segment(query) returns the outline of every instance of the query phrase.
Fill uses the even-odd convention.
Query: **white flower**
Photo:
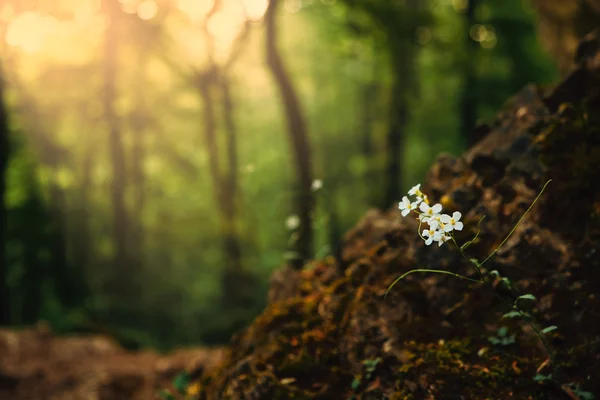
[[[425,240],[425,244],[429,246],[430,245],[431,245],[433,241],[440,241],[443,236],[443,233],[434,229],[427,229],[423,231],[422,235]]]
[[[453,230],[457,230],[459,231],[463,229],[463,223],[459,221],[462,216],[460,212],[454,212],[452,217],[445,214],[440,216],[440,221],[443,225],[442,229],[446,232],[449,232]]]
[[[435,204],[435,205],[431,207],[424,201],[419,204],[419,209],[420,209],[422,213],[419,218],[420,218],[420,220],[424,222],[428,222],[433,218],[437,217],[442,210],[442,205],[440,204]]]
[[[439,247],[440,246],[451,239],[452,238],[448,235],[444,234],[440,234],[440,236],[438,240],[437,239]]]
[[[314,193],[323,187],[323,181],[319,179],[316,179],[312,181],[311,189]]]
[[[421,197],[422,195],[422,191],[421,193],[420,188],[421,184],[418,184],[414,186],[409,190],[408,194],[411,195],[417,196]]]
[[[286,227],[290,230],[294,230],[298,228],[300,224],[300,219],[297,215],[293,214],[295,215],[290,215],[286,220]]]
[[[399,209],[402,210],[402,216],[404,216],[408,215],[411,211],[416,209],[418,203],[414,202],[411,203],[407,196],[404,196],[401,202],[399,202]]]

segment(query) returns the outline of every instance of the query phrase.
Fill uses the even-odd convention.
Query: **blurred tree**
[[[542,43],[554,56],[562,73],[567,72],[573,63],[577,45],[581,38],[592,30],[600,27],[600,0],[531,0],[537,11],[539,18],[539,36]]]
[[[473,133],[477,120],[478,93],[479,87],[477,76],[477,71],[478,55],[480,47],[478,42],[473,39],[471,31],[476,28],[475,25],[477,21],[475,12],[481,0],[468,0],[468,4],[465,13],[463,35],[465,42],[466,51],[464,53],[464,60],[462,69],[463,73],[463,83],[460,96],[461,135],[465,146],[471,146],[476,140]]]
[[[388,57],[392,71],[392,82],[390,90],[389,126],[386,143],[386,165],[385,169],[386,179],[384,199],[379,206],[385,209],[402,197],[403,183],[402,181],[406,135],[409,114],[408,105],[409,100],[416,95],[417,72],[415,66],[417,53],[416,36],[417,29],[428,22],[427,11],[418,0],[374,1],[352,0],[343,0],[348,7],[355,12],[350,21],[350,27],[359,34],[381,35],[386,44]]]
[[[104,110],[104,115],[109,133],[109,143],[112,173],[111,182],[111,201],[113,212],[113,229],[114,251],[113,264],[120,272],[114,273],[109,284],[111,291],[127,304],[129,299],[137,297],[138,293],[135,276],[136,272],[131,270],[128,248],[130,230],[129,225],[129,217],[126,206],[125,199],[126,182],[127,178],[125,155],[119,118],[114,106],[117,96],[116,87],[118,62],[117,58],[118,54],[120,19],[119,3],[115,0],[103,0],[102,4],[105,13],[110,23],[105,30],[104,45],[104,89],[102,95]]]
[[[3,66],[0,62],[0,326],[7,325],[10,323],[10,298],[8,282],[8,265],[6,252],[7,242],[7,214],[5,197],[6,191],[6,180],[8,167],[9,153],[9,128],[7,111],[4,99],[4,81]]]
[[[133,84],[133,101],[134,105],[129,116],[129,123],[131,131],[131,149],[130,180],[133,190],[133,206],[131,210],[131,227],[129,261],[137,271],[143,270],[144,238],[143,212],[146,205],[146,179],[144,168],[147,147],[146,142],[146,135],[149,123],[147,113],[147,105],[144,92],[147,81],[146,68],[148,56],[146,49],[140,46],[137,50],[135,65],[136,72]]]
[[[224,268],[222,273],[223,305],[237,307],[244,306],[252,301],[252,295],[247,293],[252,284],[244,284],[251,278],[244,269],[241,244],[238,227],[237,204],[239,200],[237,132],[234,116],[234,107],[230,91],[229,71],[242,49],[249,32],[249,24],[245,23],[245,29],[235,40],[228,57],[222,66],[218,64],[214,56],[215,41],[208,28],[209,21],[220,8],[222,2],[217,0],[205,17],[203,25],[203,35],[207,48],[207,62],[204,69],[196,72],[196,86],[202,98],[204,122],[204,138],[208,150],[209,168],[215,199],[215,204],[219,212],[225,260]],[[219,99],[222,107],[225,135],[224,151],[220,151],[217,138],[218,124],[217,114]],[[220,155],[224,156],[225,162],[221,164]]]
[[[90,107],[89,102],[82,102],[79,107],[79,113],[82,117],[81,132],[88,132],[82,137],[83,141],[82,150],[83,154],[81,158],[82,162],[80,167],[75,166],[74,169],[79,171],[77,196],[74,200],[73,221],[73,231],[78,234],[71,236],[73,263],[82,270],[88,268],[90,262],[94,257],[91,239],[92,234],[90,225],[91,213],[92,170],[97,158],[96,152],[97,144],[97,139],[94,131],[92,127],[100,122],[98,117],[92,118],[89,111]]]
[[[313,178],[312,173],[311,152],[305,119],[301,104],[290,77],[286,70],[277,46],[276,16],[280,0],[270,0],[265,16],[266,34],[266,57],[267,63],[282,98],[287,122],[287,128],[294,159],[297,178],[295,200],[295,210],[299,218],[298,237],[294,244],[295,257],[292,261],[292,267],[300,269],[312,255],[312,217],[314,202],[311,186]]]

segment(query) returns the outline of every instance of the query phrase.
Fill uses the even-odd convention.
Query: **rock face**
[[[442,156],[434,163],[422,188],[434,202],[441,202],[447,211],[461,211],[466,228],[456,237],[460,244],[474,236],[480,217],[484,215],[479,240],[467,250],[468,255],[482,260],[496,248],[516,224],[549,178],[553,181],[505,245],[483,267],[488,271],[495,270],[512,281],[515,296],[531,292],[537,299],[531,311],[544,326],[555,325],[559,328],[544,337],[557,356],[552,363],[541,341],[524,322],[500,318],[511,308],[496,297],[498,288],[438,274],[414,274],[399,282],[384,299],[385,291],[400,274],[415,268],[445,269],[477,279],[477,271],[450,245],[426,247],[417,234],[418,220],[402,217],[397,209],[384,212],[370,211],[345,237],[340,259],[329,258],[314,263],[298,274],[283,274],[294,281],[284,286],[279,278],[277,290],[263,314],[234,338],[221,366],[200,378],[200,399],[588,399],[591,393],[600,396],[600,294],[600,36],[591,35],[580,45],[576,67],[554,89],[527,87],[517,94],[488,126],[479,127],[484,138],[461,157]],[[556,379],[537,382],[532,377],[551,374]]]
[[[170,381],[184,369],[196,374],[203,372],[203,368],[212,368],[219,362],[222,352],[218,349],[187,349],[163,357],[153,352],[130,353],[124,350],[108,338],[101,336],[90,336],[58,338],[46,329],[32,329],[21,331],[0,330],[0,400],[147,400],[155,398],[161,389],[169,386]]]

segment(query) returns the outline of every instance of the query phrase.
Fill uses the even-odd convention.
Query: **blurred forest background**
[[[368,208],[394,206],[408,187],[422,180],[429,165],[441,151],[457,155],[477,137],[476,122],[490,119],[506,99],[527,83],[552,83],[562,67],[544,51],[538,39],[536,5],[527,0],[271,0],[69,0],[0,0],[0,126],[2,158],[0,264],[0,325],[23,326],[46,320],[56,332],[105,332],[132,348],[150,346],[163,349],[194,343],[222,343],[257,314],[265,304],[269,275],[286,262],[298,268],[305,260],[334,254],[342,236]]]

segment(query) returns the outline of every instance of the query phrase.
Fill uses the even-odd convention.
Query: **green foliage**
[[[557,329],[558,329],[558,327],[553,325],[554,326],[549,326],[545,328],[540,331],[541,334],[546,334],[551,332]]]
[[[579,399],[584,400],[593,400],[595,399],[595,395],[582,389],[580,385],[576,383],[573,383],[566,385],[571,388],[573,392]]]
[[[510,311],[510,312],[503,314],[502,318],[507,318],[511,319],[522,318],[522,316],[523,316],[521,312],[514,310]]]
[[[526,294],[518,297],[515,301],[516,302],[518,302],[520,300],[527,300],[536,301],[536,297],[531,294]]]
[[[515,334],[508,336],[508,328],[502,327],[497,330],[497,335],[488,337],[488,341],[492,344],[498,346],[498,345],[503,346],[507,346],[515,343]]]

